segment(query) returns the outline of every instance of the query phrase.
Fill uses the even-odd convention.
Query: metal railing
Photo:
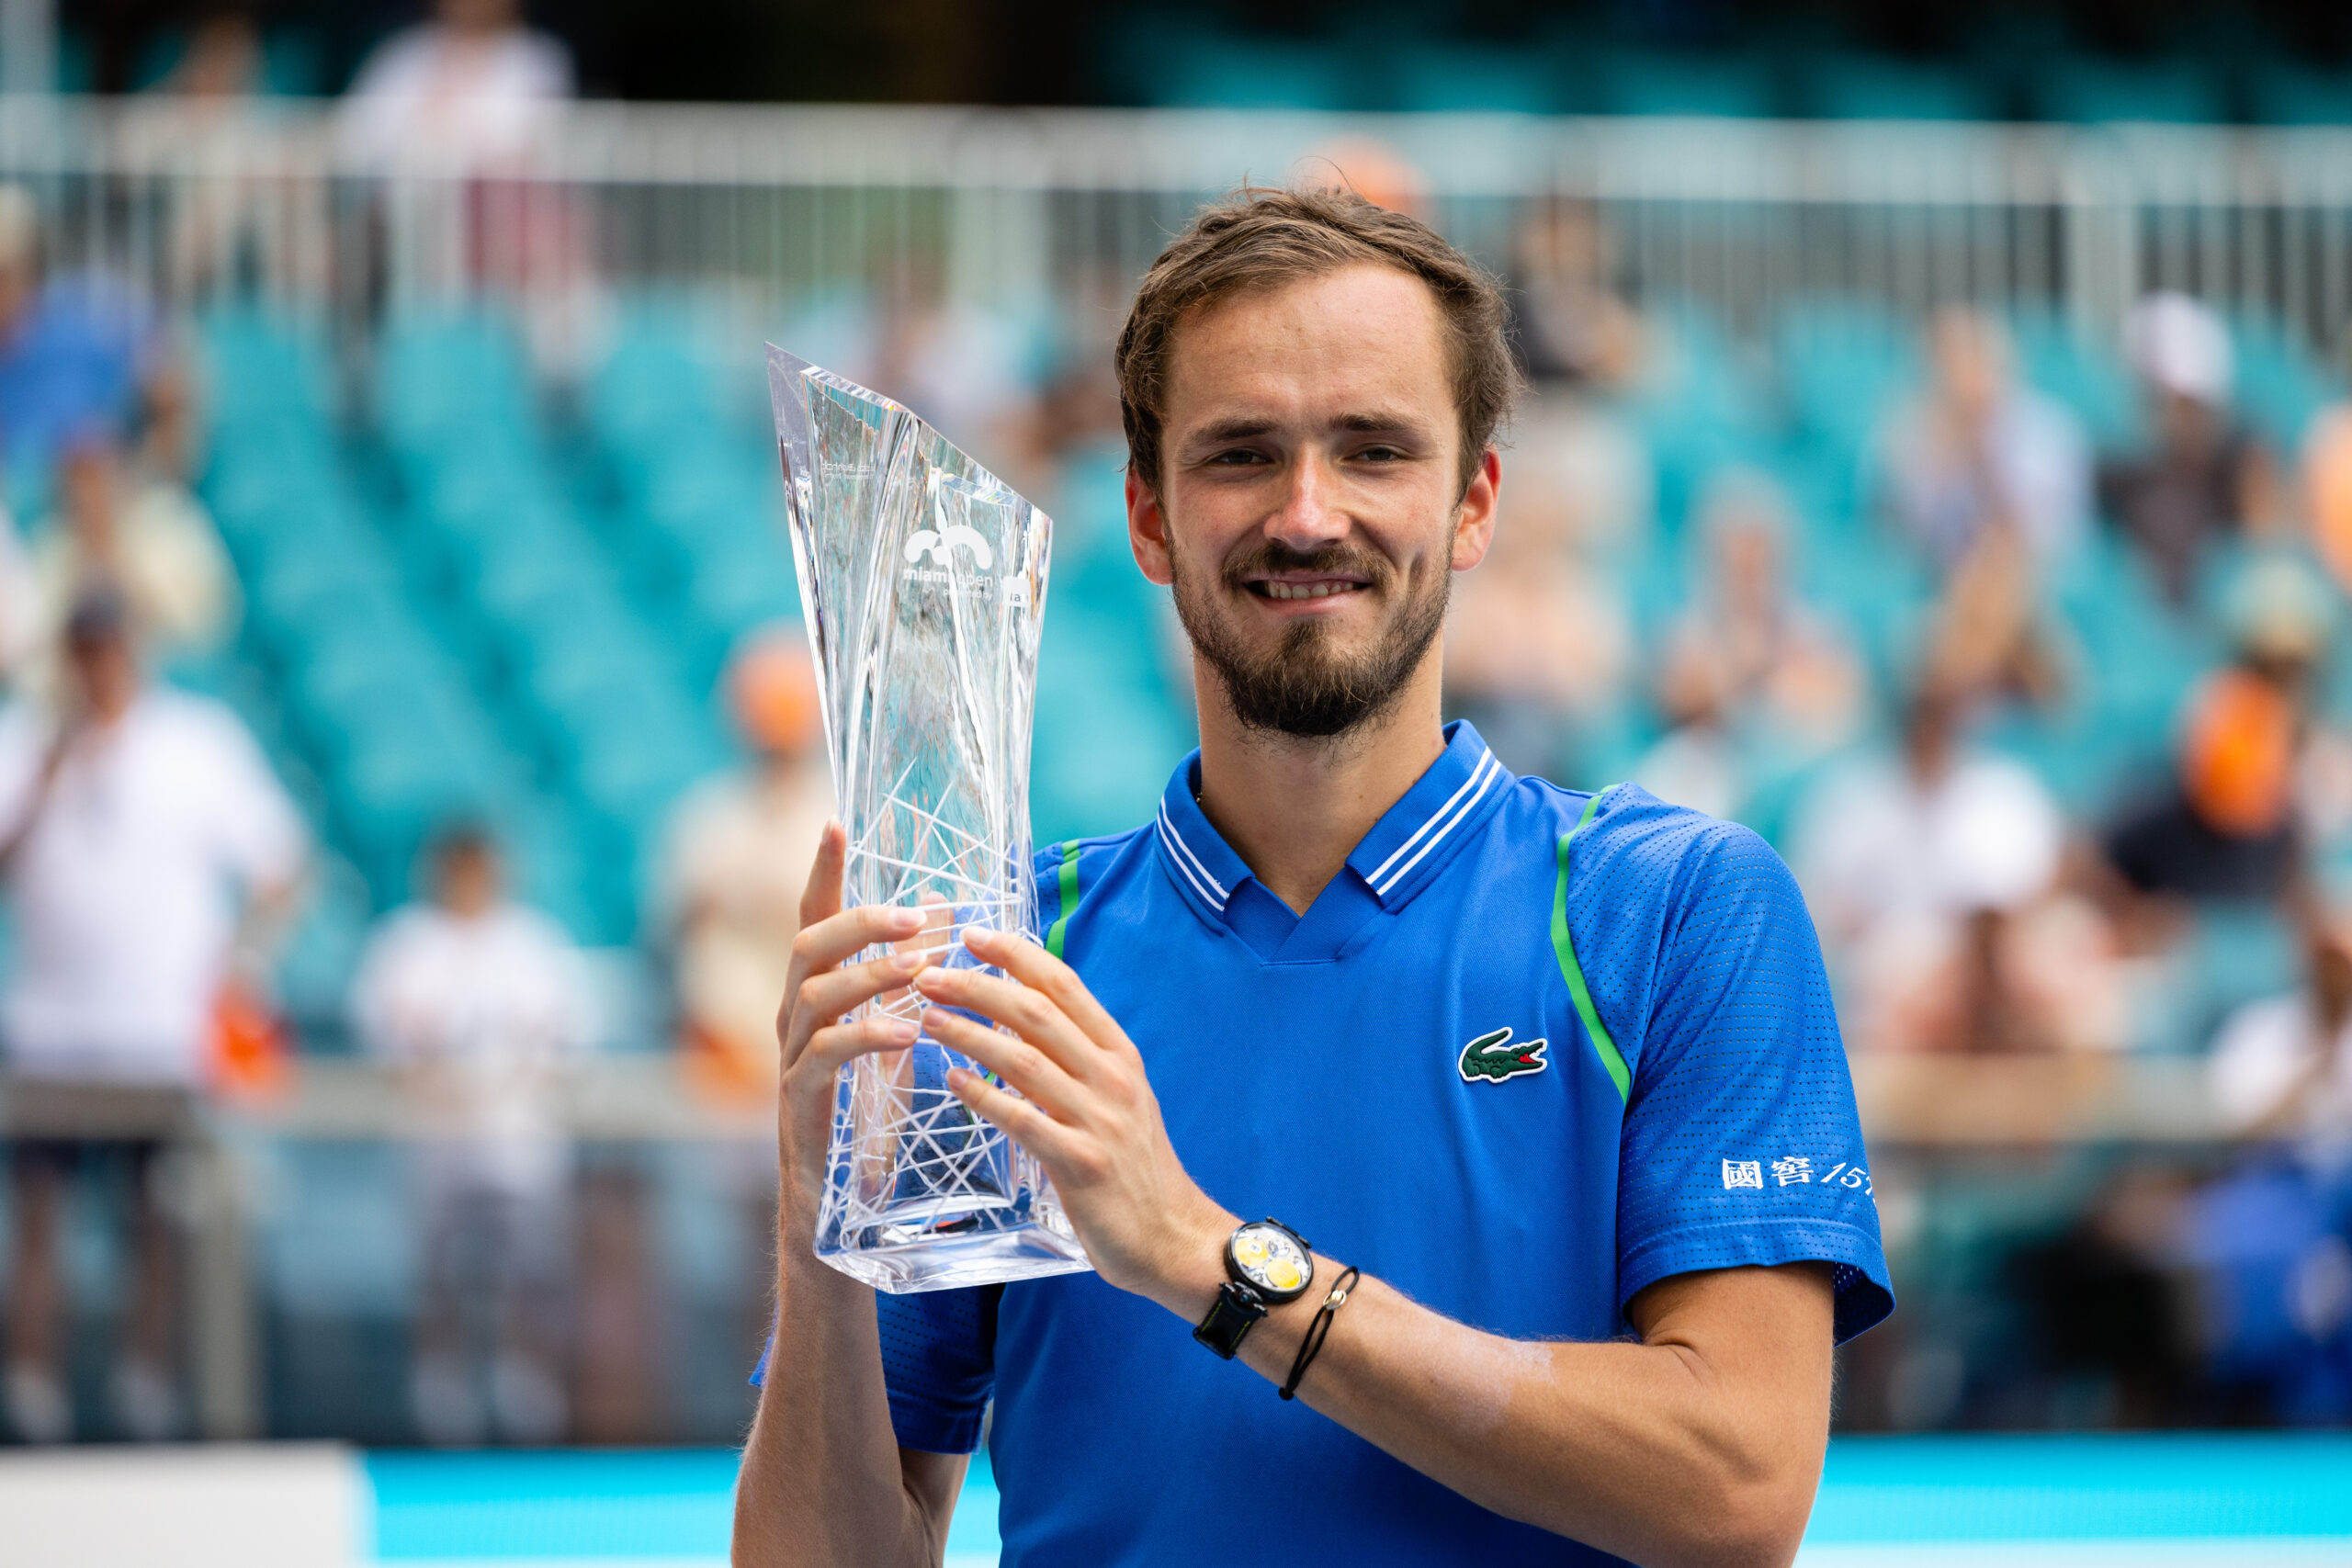
[[[1122,292],[1198,204],[1248,179],[1279,184],[1321,155],[1349,165],[1372,143],[1403,160],[1434,222],[1498,268],[1509,268],[1512,231],[1530,202],[1554,197],[1592,203],[1615,238],[1616,271],[1637,297],[1700,302],[1743,327],[1798,296],[1855,294],[1910,313],[1951,297],[2062,312],[2085,332],[2109,333],[2137,293],[2164,286],[2277,320],[2314,347],[2335,345],[2352,311],[2352,130],[1521,118],[1514,116],[580,105],[550,110],[531,153],[491,175],[415,161],[390,175],[339,132],[335,106],[278,100],[223,107],[187,101],[0,99],[0,175],[35,187],[50,218],[55,261],[113,266],[175,305],[244,294],[316,316],[376,303],[598,285],[726,288],[761,304],[920,275],[975,301],[1032,302]]]

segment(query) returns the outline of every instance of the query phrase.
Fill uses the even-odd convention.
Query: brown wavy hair
[[[1226,299],[1367,264],[1390,266],[1419,278],[1434,294],[1448,336],[1461,440],[1460,485],[1465,490],[1517,395],[1519,378],[1508,337],[1508,315],[1501,288],[1488,273],[1419,220],[1379,207],[1350,189],[1291,190],[1247,186],[1204,210],[1162,253],[1143,279],[1117,343],[1114,360],[1132,470],[1159,492],[1161,475],[1162,400],[1176,334],[1187,315]]]

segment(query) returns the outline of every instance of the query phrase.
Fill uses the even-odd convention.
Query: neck
[[[1306,739],[1250,729],[1236,717],[1218,676],[1195,658],[1195,683],[1202,729],[1200,804],[1204,814],[1264,886],[1295,912],[1303,915],[1365,835],[1440,756],[1444,749],[1440,685],[1442,643],[1434,643],[1397,699],[1383,713],[1339,737]]]

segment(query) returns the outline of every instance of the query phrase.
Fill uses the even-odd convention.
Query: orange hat
[[[747,739],[762,751],[792,753],[805,750],[817,740],[820,716],[815,672],[804,635],[797,627],[779,626],[754,633],[730,659],[727,678],[730,704],[738,725]]]
[[[2296,748],[2297,717],[2293,702],[2273,682],[2245,670],[2230,669],[2211,677],[2193,698],[2182,762],[2182,781],[2191,808],[2209,827],[2237,837],[2257,838],[2274,831],[2283,824],[2290,809]]]

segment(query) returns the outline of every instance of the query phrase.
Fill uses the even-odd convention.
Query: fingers
[[[932,1002],[975,1011],[1009,1030],[1052,1057],[1062,1068],[1079,1077],[1091,1077],[1102,1063],[1102,1055],[1049,997],[1015,981],[975,969],[932,967],[914,976],[912,987]]]
[[[965,944],[981,960],[999,968],[1030,988],[1046,996],[1094,1043],[1109,1050],[1129,1046],[1123,1030],[1086,987],[1074,970],[1038,943],[990,929],[967,931]]]
[[[831,1096],[834,1075],[842,1065],[860,1055],[909,1047],[916,1041],[919,1032],[914,1021],[878,1013],[852,1022],[831,1024],[814,1032],[802,1059],[804,1081],[821,1085],[827,1097]]]
[[[800,924],[805,930],[841,911],[846,850],[846,830],[838,820],[828,820],[820,833],[820,844],[800,904]]]
[[[900,943],[923,929],[924,911],[908,907],[864,906],[837,912],[802,929],[793,942],[793,962],[799,978],[836,967],[868,946],[885,943]]]
[[[868,1000],[902,994],[910,977],[933,960],[932,953],[902,949],[854,965],[825,971],[804,979],[796,993],[797,1002],[786,1042],[785,1066],[790,1067],[816,1032]],[[796,1032],[801,1037],[797,1042],[790,1036]]]
[[[947,1086],[967,1108],[1005,1133],[1054,1173],[1070,1168],[1080,1136],[1055,1121],[1038,1105],[1008,1093],[970,1070],[957,1067],[947,1073]]]
[[[918,911],[923,919],[915,932],[897,943],[901,950],[919,950],[936,953],[944,952],[953,942],[954,908],[944,898],[934,891],[922,896]]]
[[[925,1013],[921,1023],[932,1038],[978,1061],[1053,1117],[1069,1119],[1078,1111],[1082,1090],[1049,1055],[1026,1040],[997,1031],[956,1013],[935,1008]]]

